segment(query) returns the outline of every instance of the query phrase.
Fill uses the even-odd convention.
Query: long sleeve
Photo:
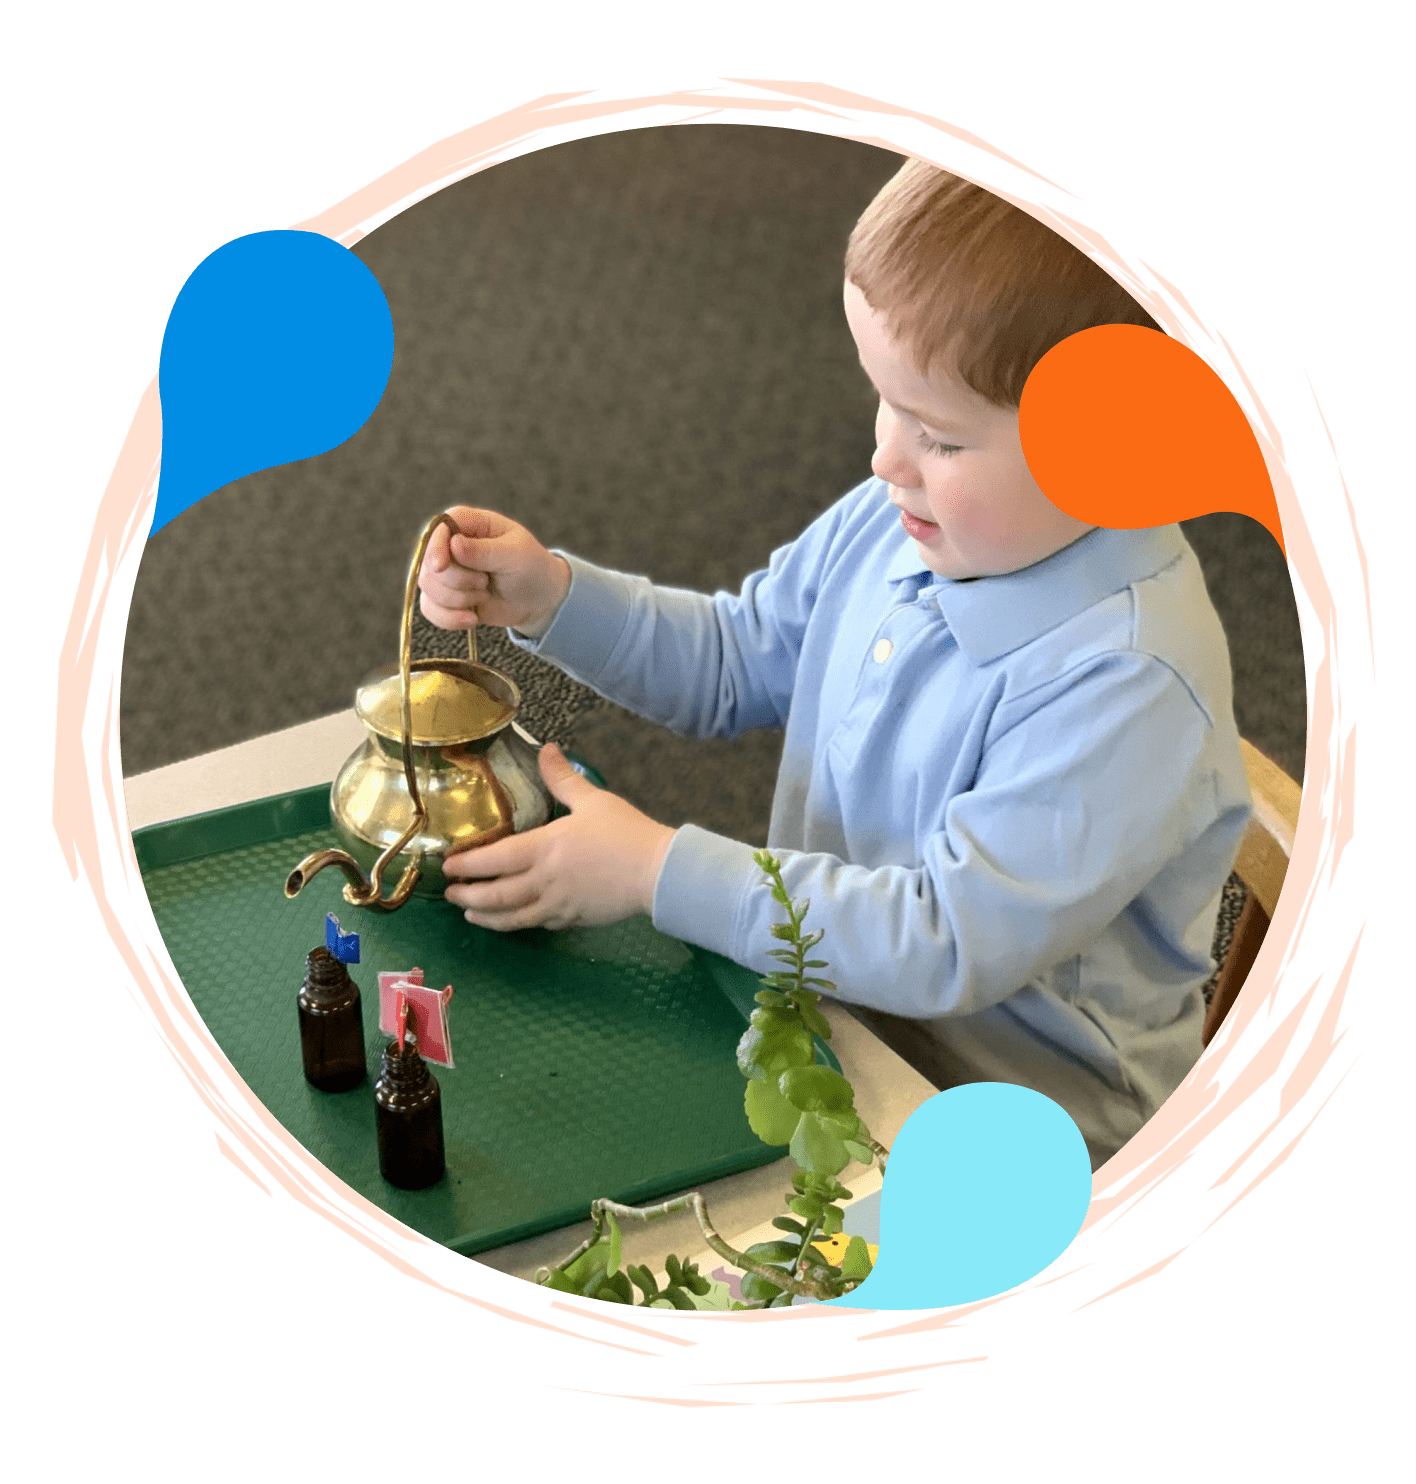
[[[824,513],[801,537],[774,553],[767,569],[748,576],[739,594],[708,595],[655,585],[644,578],[612,572],[563,552],[573,572],[570,590],[546,633],[536,642],[512,632],[514,643],[548,660],[609,699],[682,735],[730,737],[746,730],[784,726],[791,707],[802,641],[822,580],[861,500],[859,489]]]
[[[1239,797],[1220,809],[1221,781],[1207,756],[1212,724],[1170,667],[1147,655],[1104,655],[996,708],[972,786],[951,795],[941,788],[937,811],[920,832],[918,859],[871,866],[821,852],[780,850],[788,891],[812,901],[808,927],[826,930],[819,950],[842,999],[916,1018],[971,1014],[999,1003],[1055,966],[1078,955],[1130,907],[1136,921],[1117,946],[1153,975],[1183,983],[1205,967],[1175,951],[1174,941],[1214,891],[1210,876],[1188,893],[1174,864],[1192,850],[1234,854],[1247,812]],[[653,918],[660,928],[765,972],[777,910],[746,847],[688,826],[676,836],[658,881]],[[899,815],[901,777],[879,775],[860,757],[857,784],[880,795],[853,801],[861,814]],[[1145,893],[1163,877],[1166,890],[1148,902]],[[951,769],[940,759],[941,782]]]

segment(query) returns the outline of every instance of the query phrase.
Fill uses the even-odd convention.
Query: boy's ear
[[[1282,547],[1283,537],[1271,479],[1255,433],[1227,385],[1196,353],[1159,331],[1132,324],[1094,326],[1068,337],[1043,355],[1025,382],[1019,408],[1019,431],[1026,462],[1039,487],[1062,512],[1089,525],[1125,529],[1159,526],[1219,510],[1246,514],[1266,527]]]

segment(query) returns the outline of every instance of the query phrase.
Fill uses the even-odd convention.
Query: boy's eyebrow
[[[862,361],[861,368],[874,393],[898,412],[902,412],[920,422],[942,433],[964,434],[967,430],[965,426],[948,420],[940,420],[914,409],[889,402],[874,384]]]
[[[943,433],[962,433],[966,430],[963,425],[947,420],[941,420],[927,414],[908,407],[898,406],[896,410],[905,413],[917,421]]]

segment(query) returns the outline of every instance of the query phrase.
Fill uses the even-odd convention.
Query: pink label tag
[[[390,1037],[398,1036],[397,1005],[401,991],[408,1005],[408,1026],[417,1038],[417,1050],[425,1060],[447,1068],[454,1066],[446,1009],[454,991],[451,984],[440,990],[424,985],[422,970],[416,967],[409,970],[378,973],[381,1032]]]

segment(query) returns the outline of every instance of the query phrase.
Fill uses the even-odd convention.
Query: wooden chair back
[[[1247,889],[1246,900],[1222,965],[1203,1026],[1203,1041],[1207,1046],[1228,1013],[1255,960],[1271,920],[1285,878],[1295,836],[1301,793],[1300,786],[1272,761],[1240,739],[1255,808],[1236,859],[1235,870]]]

